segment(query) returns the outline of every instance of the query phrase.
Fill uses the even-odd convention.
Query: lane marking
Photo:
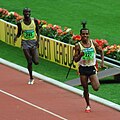
[[[9,93],[4,91],[0,89],[0,92],[5,94],[6,95],[7,95],[13,98],[23,102],[31,106],[43,111],[52,115],[61,119],[62,120],[69,120],[59,115],[45,109],[36,105],[29,102],[18,97]]]
[[[33,71],[33,75],[38,78],[43,80],[44,81],[45,81],[52,84],[64,89],[75,93],[82,96],[83,94],[83,90],[81,90],[77,88],[71,86],[58,81],[58,80],[53,79],[38,73]],[[90,94],[90,99],[94,101],[96,101],[107,106],[115,109],[119,111],[120,111],[120,105],[112,102],[103,98],[101,98],[92,94]],[[0,58],[0,63],[1,63],[15,69],[28,74],[28,72],[27,68],[21,66],[14,63],[8,61],[4,59]]]

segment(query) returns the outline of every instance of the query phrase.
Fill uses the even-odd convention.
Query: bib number
[[[94,58],[94,49],[92,48],[88,48],[83,50],[84,54],[85,55],[81,58],[84,60],[93,60]]]
[[[29,39],[33,39],[35,35],[35,34],[34,30],[26,30],[25,32],[24,30],[23,36],[24,34],[24,38]]]

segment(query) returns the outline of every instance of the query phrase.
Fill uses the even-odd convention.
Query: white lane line
[[[81,90],[71,86],[58,81],[58,80],[53,79],[38,73],[33,71],[33,75],[38,78],[43,80],[44,81],[45,81],[52,84],[60,87],[66,90],[68,90],[82,96],[83,94],[83,90]],[[107,106],[115,109],[119,111],[120,111],[120,105],[107,100],[99,97],[92,94],[90,94],[90,99],[98,102],[103,104]],[[8,66],[23,72],[28,74],[28,72],[27,68],[21,66],[14,63],[8,61],[4,59],[0,58],[0,63],[1,63]]]
[[[9,93],[4,91],[0,89],[0,92],[5,94],[11,97],[23,102],[31,106],[43,111],[52,115],[61,119],[62,120],[69,120],[65,118],[60,116],[60,115],[54,113],[45,109],[38,106],[29,102],[18,97]]]

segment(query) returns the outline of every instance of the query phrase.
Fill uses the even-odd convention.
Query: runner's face
[[[30,18],[31,13],[29,12],[31,11],[26,10],[23,12],[24,18]]]
[[[89,31],[87,30],[82,30],[81,37],[82,40],[88,40],[89,36]]]

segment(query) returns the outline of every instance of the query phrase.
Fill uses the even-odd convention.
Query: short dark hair
[[[88,27],[87,29],[86,26],[87,22],[86,21],[82,21],[81,23],[83,28],[81,29],[80,30],[80,34],[82,34],[82,30],[88,30],[89,31]]]
[[[25,8],[24,7],[23,12],[27,11],[31,12],[31,9],[29,8]]]
[[[80,30],[80,33],[81,35],[83,30],[88,30],[89,33],[89,29],[85,28],[83,28]]]

